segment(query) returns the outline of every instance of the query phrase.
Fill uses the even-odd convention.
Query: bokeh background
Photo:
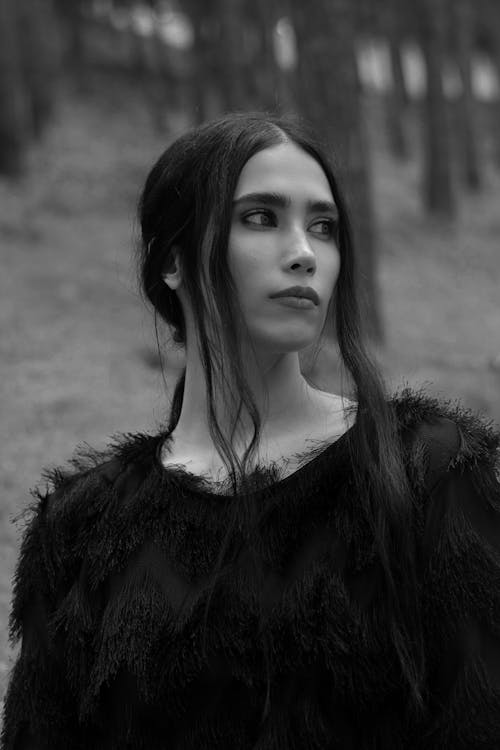
[[[103,447],[114,433],[155,429],[165,418],[173,385],[184,357],[162,333],[166,376],[159,369],[152,317],[138,294],[133,257],[137,233],[134,214],[139,191],[154,159],[182,130],[226,111],[256,109],[299,113],[312,123],[332,154],[346,189],[356,232],[367,337],[393,391],[409,383],[500,420],[500,3],[496,0],[232,0],[169,0],[140,4],[127,0],[0,0],[0,273],[2,443],[0,459],[0,701],[14,654],[6,642],[12,578],[22,526],[11,522],[30,501],[29,489],[39,482],[42,469],[68,461],[77,443]],[[341,389],[333,342],[321,355],[312,372],[321,388]]]

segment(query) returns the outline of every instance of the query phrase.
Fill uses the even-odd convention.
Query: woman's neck
[[[263,439],[274,440],[290,431],[313,423],[316,419],[321,421],[324,403],[318,396],[318,392],[309,386],[301,373],[298,353],[293,352],[263,359],[258,367],[245,366],[245,374],[262,421],[261,428]],[[209,452],[213,447],[213,441],[210,433],[207,412],[208,402],[203,371],[199,357],[191,356],[188,350],[186,362],[186,376],[181,414],[173,434],[178,442],[202,452]],[[239,430],[233,437],[233,445],[238,452],[248,445],[253,435],[253,425],[248,414],[243,412]],[[229,411],[219,391],[216,395],[216,408],[220,427],[225,435],[230,436],[232,429]]]

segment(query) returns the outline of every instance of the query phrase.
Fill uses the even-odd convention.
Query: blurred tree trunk
[[[500,83],[500,7],[497,0],[486,0],[481,4],[481,9],[484,15],[483,20],[483,28],[487,34],[493,63],[496,70],[497,81]],[[493,157],[496,165],[500,170],[500,91],[497,90],[495,98],[491,106],[491,122],[493,145]]]
[[[24,87],[19,50],[16,0],[0,0],[0,174],[15,177],[22,173],[24,164],[24,153],[27,145],[29,133],[29,126],[28,103]]]
[[[58,0],[56,10],[59,17],[65,33],[65,40],[63,56],[80,90],[85,90],[87,81],[86,74],[85,31],[84,0]]]
[[[201,122],[225,111],[247,110],[251,108],[275,110],[279,108],[284,86],[282,73],[279,69],[274,52],[273,34],[282,2],[269,3],[265,0],[188,0],[184,7],[189,16],[194,32],[193,67],[193,85],[194,109],[197,121]]]
[[[260,25],[258,26],[260,46],[260,71],[256,71],[255,80],[257,84],[258,98],[260,105],[266,109],[275,111],[279,109],[279,90],[280,92],[279,79],[280,75],[274,54],[273,35],[274,27],[277,19],[273,17],[270,24],[265,14],[261,13],[258,20]],[[262,4],[266,0],[259,0],[259,6],[262,11]]]
[[[312,123],[319,134],[337,155],[339,176],[344,187],[353,221],[354,237],[358,261],[358,277],[365,332],[373,339],[380,341],[384,338],[376,274],[376,255],[374,217],[371,190],[371,176],[367,141],[362,110],[361,93],[355,50],[355,11],[350,0],[314,0],[306,5],[300,0],[293,0],[292,9],[299,59],[297,82],[297,98],[302,112]]]
[[[141,39],[145,48],[146,71],[145,76],[145,88],[155,129],[160,134],[165,132],[167,108],[175,107],[175,91],[174,82],[169,73],[169,68],[166,56],[165,47],[159,33],[159,29],[156,25],[151,37]]]
[[[214,50],[217,57],[217,67],[218,87],[223,97],[224,111],[234,111],[247,109],[249,101],[249,89],[246,42],[244,32],[242,0],[217,0],[217,16],[219,23],[220,34],[219,43]]]
[[[32,132],[35,137],[40,138],[53,113],[55,107],[60,57],[60,53],[57,22],[51,0],[18,0],[18,7],[20,28],[19,33],[23,72],[30,108]]]
[[[423,182],[424,204],[429,212],[452,217],[457,209],[452,176],[451,148],[452,144],[449,108],[443,85],[444,57],[447,38],[447,13],[446,0],[419,0],[419,4],[415,8],[418,17],[420,40],[426,68],[426,94],[423,114],[424,144],[424,171]]]
[[[194,38],[192,53],[192,68],[190,80],[191,107],[195,122],[199,124],[216,116],[221,109],[220,97],[217,92],[217,68],[215,51],[217,47],[217,38],[219,30],[216,14],[215,0],[187,0],[184,7],[193,28]]]
[[[495,99],[493,118],[492,117],[493,125],[494,149],[494,160],[498,169],[500,170],[500,128],[498,125],[500,122],[500,92],[498,92]],[[498,33],[497,47],[495,56],[496,60],[497,79],[500,81],[500,27]]]
[[[478,190],[481,186],[481,179],[476,128],[477,116],[472,85],[472,71],[473,39],[475,24],[475,13],[470,0],[452,0],[450,7],[452,23],[452,36],[457,64],[462,86],[457,108],[459,135],[459,148],[462,159],[463,176],[466,186],[472,190]]]
[[[297,63],[296,34],[293,21],[293,5],[296,0],[275,0],[276,16],[276,24],[273,30],[273,46],[278,74],[277,82],[278,88],[278,96],[280,111],[289,112],[297,110],[297,87],[296,83],[297,75],[296,67]]]
[[[162,123],[163,97],[158,64],[155,54],[155,41],[153,37],[142,35],[132,24],[127,30],[130,43],[130,53],[131,69],[137,86],[144,98],[144,103],[151,117],[151,121],[156,131],[161,133],[163,128]]]
[[[245,28],[252,30],[255,41],[251,63],[247,67],[252,97],[252,104],[255,108],[276,111],[280,109],[282,104],[280,100],[283,88],[281,78],[281,72],[278,66],[274,51],[274,32],[279,16],[279,3],[275,1],[271,3],[266,0],[245,0]]]
[[[193,69],[193,84],[194,104],[193,108],[196,123],[200,124],[204,121],[210,118],[211,109],[210,106],[210,92],[213,87],[213,78],[210,74],[210,70],[211,66],[209,62],[210,56],[209,54],[210,46],[208,35],[208,29],[202,14],[197,12],[191,16],[194,33],[194,43],[193,56],[194,60]]]
[[[391,76],[391,87],[387,101],[387,124],[390,148],[393,155],[397,158],[403,160],[409,157],[409,148],[405,122],[408,99],[402,61],[401,47],[402,43],[401,7],[391,3],[387,16],[386,31],[388,46]]]

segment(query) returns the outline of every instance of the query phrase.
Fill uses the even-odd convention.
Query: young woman
[[[476,749],[500,747],[500,486],[497,478],[499,433],[466,410],[408,390],[388,399],[362,343],[354,277],[355,256],[343,198],[326,157],[296,122],[262,115],[231,115],[185,134],[165,151],[149,174],[140,203],[142,284],[152,306],[186,348],[186,368],[175,390],[169,424],[152,435],[126,435],[102,455],[74,459],[72,469],[51,472],[52,491],[39,494],[24,538],[15,577],[10,637],[23,640],[4,701],[3,750],[146,748],[150,750],[285,749],[344,750],[430,748]],[[352,382],[351,400],[319,390],[301,374],[299,353],[319,341],[326,326],[335,327],[340,356]]]

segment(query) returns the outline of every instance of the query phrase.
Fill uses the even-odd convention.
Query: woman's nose
[[[289,247],[288,264],[293,269],[300,266],[305,268],[310,272],[314,271],[316,267],[316,257],[306,233],[301,229],[297,229],[289,233],[291,234],[288,241]]]

